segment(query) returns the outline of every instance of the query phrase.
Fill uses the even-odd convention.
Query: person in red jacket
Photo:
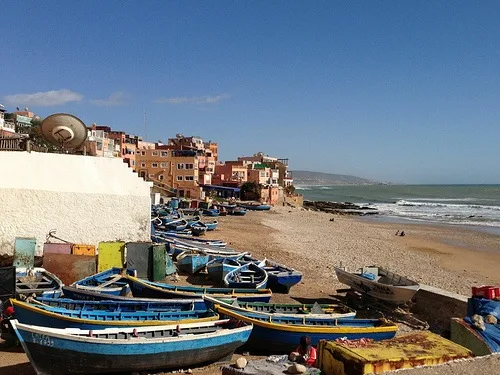
[[[316,363],[317,353],[315,348],[311,344],[311,340],[309,336],[302,336],[300,339],[300,343],[298,347],[291,353],[290,358],[292,361],[312,367],[314,367]]]

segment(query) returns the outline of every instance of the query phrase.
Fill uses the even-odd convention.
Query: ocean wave
[[[471,205],[463,204],[455,204],[441,203],[413,201],[400,200],[395,203],[397,206],[418,207],[427,207],[446,208],[450,208],[476,209],[487,210],[500,211],[500,206],[481,205],[475,204],[469,204]]]

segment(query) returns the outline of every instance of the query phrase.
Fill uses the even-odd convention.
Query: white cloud
[[[109,98],[104,99],[100,99],[90,100],[91,103],[98,106],[122,106],[128,103],[128,95],[122,91],[112,93],[109,97]]]
[[[223,100],[230,98],[230,94],[218,94],[220,95],[212,96],[186,97],[172,97],[168,98],[164,97],[157,99],[153,102],[163,104],[175,104],[173,105],[182,104],[219,104]]]
[[[21,107],[26,106],[47,107],[65,104],[69,102],[77,102],[83,100],[83,95],[80,94],[67,89],[62,89],[60,90],[54,90],[43,92],[24,94],[19,94],[9,95],[4,97],[5,102],[9,105]]]

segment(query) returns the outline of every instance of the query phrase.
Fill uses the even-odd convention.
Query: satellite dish
[[[87,128],[81,120],[75,116],[65,113],[58,113],[49,116],[43,120],[40,126],[41,133],[44,139],[53,144],[67,149],[80,147],[84,143],[87,138]]]

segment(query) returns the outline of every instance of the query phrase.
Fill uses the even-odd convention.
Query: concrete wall
[[[56,228],[58,237],[71,242],[98,245],[99,241],[121,240],[126,241],[147,241],[150,237],[150,183],[140,178],[118,158],[103,158],[73,155],[0,151],[0,255],[5,254],[12,255],[15,237],[37,237],[37,255],[41,255],[43,244],[49,231]]]

